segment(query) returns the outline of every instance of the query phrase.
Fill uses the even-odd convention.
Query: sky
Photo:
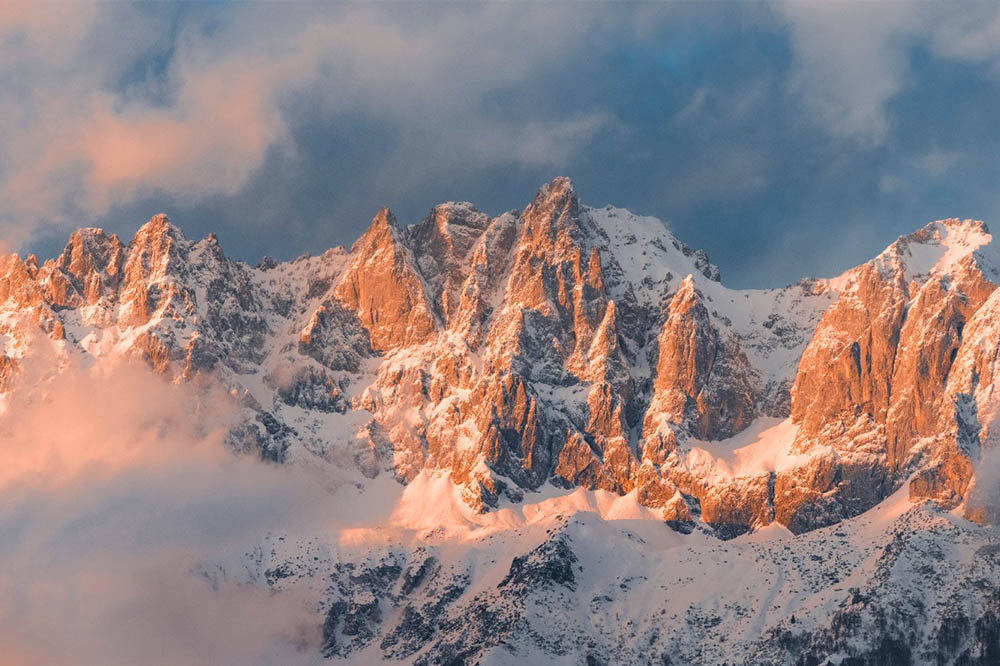
[[[491,215],[527,205],[538,186],[558,175],[571,176],[584,204],[612,204],[661,218],[686,244],[707,250],[729,287],[772,287],[810,276],[831,276],[874,255],[898,236],[942,217],[972,217],[1000,226],[1000,7],[994,3],[517,3],[105,3],[14,3],[0,7],[0,245],[53,257],[73,228],[98,225],[128,238],[153,214],[164,212],[192,238],[216,232],[228,254],[255,264],[265,254],[284,260],[355,240],[383,204],[403,223],[417,222],[440,201],[469,200]]]
[[[730,286],[775,287],[808,275],[832,275],[875,254],[897,236],[943,216],[977,217],[1000,226],[1000,10],[995,4],[816,4],[384,3],[42,3],[0,1],[0,249],[54,256],[78,226],[102,226],[127,238],[152,215],[165,211],[191,238],[217,232],[227,253],[255,264],[265,253],[283,260],[356,239],[382,204],[415,223],[437,202],[464,198],[493,214],[526,205],[539,185],[560,174],[572,177],[585,204],[617,205],[662,218],[687,244],[707,249]],[[224,427],[237,406],[214,390],[187,392],[129,364],[63,365],[58,382],[41,381],[55,361],[40,355],[20,369],[27,392],[12,394],[0,421],[0,664],[58,663],[71,653],[76,664],[319,664],[315,597],[270,594],[237,578],[214,580],[200,567],[223,561],[239,572],[243,556],[267,531],[332,535],[348,521],[372,521],[358,509],[329,510],[329,480],[226,454]]]

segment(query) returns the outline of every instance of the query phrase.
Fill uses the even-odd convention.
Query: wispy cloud
[[[241,584],[242,554],[256,546],[267,531],[317,534],[339,519],[329,495],[299,470],[232,456],[222,445],[222,435],[234,410],[224,394],[171,385],[138,365],[124,363],[86,368],[72,366],[52,381],[32,381],[32,366],[20,377],[31,382],[17,391],[0,422],[0,446],[4,461],[0,480],[0,664],[52,663],[97,664],[304,664],[317,662],[319,625],[314,599],[301,593],[273,594],[255,585]],[[232,563],[230,579],[211,580],[196,572],[211,562]]]
[[[989,113],[1000,93],[1000,10],[992,3],[798,3],[736,5],[572,3],[325,3],[81,3],[6,3],[0,13],[0,238],[14,249],[48,253],[60,247],[67,229],[93,223],[127,235],[154,212],[167,212],[192,235],[215,231],[234,255],[254,262],[263,254],[287,258],[354,240],[380,205],[390,205],[408,222],[441,200],[464,198],[494,212],[523,204],[541,181],[556,175],[571,175],[588,202],[611,202],[670,219],[685,240],[708,249],[735,283],[758,286],[797,279],[821,263],[829,273],[879,250],[883,243],[937,215],[988,214],[995,205],[996,140]],[[849,256],[816,250],[814,240],[849,219],[874,220],[871,243]],[[888,179],[934,178],[935,193],[923,186],[878,190],[883,173]],[[780,245],[782,261],[763,262],[763,251]],[[782,238],[797,238],[795,252],[785,251]],[[962,154],[950,167],[940,156]]]
[[[588,113],[566,118],[503,118],[476,111],[484,92],[515,83],[543,64],[557,63],[579,47],[579,40],[604,15],[568,7],[542,9],[525,22],[515,5],[486,5],[464,8],[351,5],[344,6],[238,5],[166,16],[129,5],[23,5],[8,10],[0,27],[0,81],[20,83],[0,91],[0,144],[3,148],[0,215],[3,233],[16,237],[39,226],[97,217],[115,206],[161,191],[191,200],[239,191],[272,149],[295,151],[288,134],[288,109],[296,100],[329,117],[356,110],[401,128],[394,162],[460,154],[465,161],[563,165],[605,120],[600,114]],[[123,77],[150,56],[138,42],[160,41],[161,69],[124,84]],[[108,50],[96,42],[113,34],[124,48]],[[387,180],[414,168],[412,162],[391,170],[387,159]]]
[[[1000,10],[995,3],[966,3],[961,6],[949,3],[860,2],[850,4],[811,2],[780,1],[774,6],[790,27],[794,64],[791,84],[800,92],[807,108],[819,118],[832,133],[870,144],[879,144],[885,139],[890,121],[886,104],[906,86],[910,72],[912,50],[921,48],[934,52],[940,57],[1000,67]]]

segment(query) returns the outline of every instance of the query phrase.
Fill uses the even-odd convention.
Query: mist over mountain
[[[337,663],[978,664],[996,663],[1000,650],[996,449],[999,399],[993,389],[1000,350],[1000,252],[984,222],[952,219],[929,223],[834,279],[808,279],[777,290],[731,290],[705,252],[688,247],[655,218],[584,205],[568,178],[544,184],[526,207],[491,218],[467,202],[445,202],[409,226],[383,208],[355,244],[281,263],[266,259],[256,267],[228,258],[214,235],[192,241],[166,216],[156,215],[128,242],[94,227],[75,230],[58,258],[0,257],[0,383],[5,462],[0,478],[3,587],[0,642],[10,646],[11,663],[55,661],[72,649],[78,663]],[[79,614],[84,598],[101,612]]]

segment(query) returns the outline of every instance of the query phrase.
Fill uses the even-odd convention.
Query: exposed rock
[[[726,345],[711,322],[709,314],[689,275],[669,302],[667,319],[658,338],[658,353],[653,396],[644,428],[646,438],[652,436],[661,421],[682,425],[689,434],[702,439],[724,439],[744,430],[754,418],[757,398],[754,394],[749,363],[736,342]]]
[[[230,435],[232,446],[276,460],[299,454],[375,475],[386,471],[406,483],[427,468],[445,470],[469,503],[483,512],[548,484],[629,493],[679,526],[702,522],[727,537],[777,521],[801,533],[871,508],[912,476],[910,496],[955,507],[993,483],[980,468],[997,442],[998,400],[992,390],[998,353],[998,257],[985,224],[952,220],[935,223],[897,241],[877,258],[832,280],[808,280],[780,290],[727,290],[705,255],[682,244],[659,221],[611,208],[587,209],[567,178],[544,184],[525,210],[490,218],[467,203],[442,203],[415,225],[401,228],[384,208],[349,252],[341,248],[283,263],[265,261],[255,269],[226,257],[215,236],[191,242],[162,214],[142,226],[128,246],[97,228],[74,232],[60,257],[44,263],[11,255],[0,259],[0,392],[15,389],[22,361],[49,344],[53,359],[133,355],[177,382],[219,379],[240,401],[240,416]],[[738,466],[727,451],[754,423],[789,416],[795,441],[778,442],[781,456]]]
[[[383,208],[373,220],[368,230],[352,247],[352,260],[333,293],[344,307],[355,312],[368,332],[374,349],[383,351],[426,341],[433,335],[437,327],[425,282],[417,268],[410,249],[403,243],[395,218],[388,209]]]

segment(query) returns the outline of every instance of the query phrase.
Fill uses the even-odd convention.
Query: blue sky
[[[216,231],[228,253],[254,263],[265,253],[284,259],[354,240],[384,203],[404,222],[418,221],[435,202],[464,198],[491,213],[524,206],[541,183],[557,175],[571,176],[586,204],[614,204],[663,218],[682,241],[707,250],[730,286],[776,287],[807,275],[829,276],[872,256],[896,237],[941,217],[976,217],[1000,226],[1000,125],[1000,11],[995,4],[871,3],[528,4],[372,3],[339,5],[235,4],[65,4],[13,6],[0,16],[0,236],[11,249],[53,255],[76,226],[102,226],[127,236],[154,213],[167,212],[192,238]]]

